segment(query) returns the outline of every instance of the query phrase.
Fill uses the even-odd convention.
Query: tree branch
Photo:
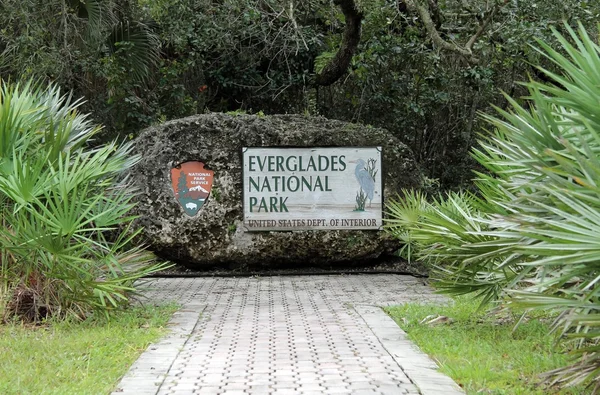
[[[478,29],[474,35],[469,39],[465,46],[466,49],[471,50],[477,40],[483,33],[487,28],[489,24],[497,12],[502,8],[508,4],[509,0],[504,0],[503,3],[497,3],[484,17],[480,24]]]
[[[413,4],[414,9],[418,14],[422,21],[429,36],[434,44],[444,50],[457,53],[465,57],[469,62],[474,64],[478,63],[478,59],[474,57],[471,50],[466,48],[461,47],[456,44],[445,41],[440,35],[431,17],[428,6],[422,3],[422,0],[413,0]]]
[[[438,0],[428,0],[429,7],[430,13],[432,20],[434,23],[435,28],[438,29],[441,27],[443,20],[442,14],[438,4]]]
[[[345,17],[346,25],[341,45],[337,53],[316,77],[316,85],[329,86],[335,82],[346,73],[360,41],[361,33],[361,24],[363,17],[362,13],[358,11],[354,0],[334,0],[334,4],[339,5]]]
[[[509,3],[509,0],[504,0],[500,3],[496,3],[484,16],[480,22],[476,32],[472,35],[464,46],[459,46],[458,44],[444,40],[440,35],[438,30],[439,26],[433,21],[430,10],[430,5],[424,3],[424,0],[413,0],[408,4],[412,11],[418,14],[430,38],[435,45],[444,50],[457,53],[463,56],[470,64],[479,64],[479,59],[473,53],[473,47],[477,41],[486,30],[494,17],[498,11]]]

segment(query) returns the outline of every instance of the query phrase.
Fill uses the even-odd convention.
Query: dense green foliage
[[[600,237],[600,115],[600,46],[580,27],[578,34],[569,29],[567,38],[555,32],[560,51],[541,41],[539,53],[561,69],[559,74],[540,67],[551,83],[530,82],[524,85],[529,89],[530,103],[524,107],[509,97],[510,111],[499,110],[502,118],[484,117],[494,128],[474,152],[474,157],[488,171],[480,173],[476,183],[478,194],[453,193],[428,203],[422,194],[407,193],[404,200],[392,205],[389,210],[394,218],[389,224],[391,230],[411,245],[412,254],[438,267],[435,273],[440,289],[453,294],[477,293],[486,302],[508,296],[511,304],[523,307],[550,310],[557,313],[555,328],[563,341],[574,340],[578,348],[573,365],[553,371],[560,383],[577,383],[592,379],[595,390],[600,389],[600,330]]]
[[[91,148],[85,145],[100,129],[78,112],[78,102],[73,102],[69,96],[62,96],[58,88],[41,89],[30,84],[18,85],[1,84],[0,91],[0,317],[6,318],[13,316],[34,321],[53,316],[75,316],[83,319],[92,309],[107,312],[127,302],[129,294],[134,291],[133,282],[141,276],[163,268],[163,264],[147,266],[154,258],[140,247],[129,247],[129,241],[137,234],[129,229],[132,218],[126,215],[133,206],[131,200],[135,192],[127,179],[121,175],[139,159],[130,155],[131,146],[112,143]]]
[[[459,54],[442,50],[433,44],[418,14],[402,6],[409,2],[393,0],[355,1],[364,16],[360,43],[347,74],[334,85],[326,87],[315,85],[315,76],[333,56],[339,46],[344,27],[344,16],[334,2],[322,0],[295,1],[269,0],[159,0],[155,1],[93,0],[5,0],[0,7],[0,77],[15,79],[34,77],[50,81],[87,99],[84,109],[106,126],[104,136],[130,135],[146,125],[199,112],[239,110],[269,113],[306,113],[386,127],[413,149],[431,178],[439,178],[443,187],[453,186],[469,180],[471,163],[467,154],[481,125],[476,113],[492,104],[506,105],[498,90],[519,96],[521,90],[513,81],[525,79],[529,73],[544,78],[532,65],[544,60],[529,47],[535,37],[550,40],[550,26],[561,28],[560,20],[565,19],[572,25],[579,19],[591,32],[600,13],[600,3],[575,0],[516,1],[452,0],[429,1],[431,12],[442,39],[463,45],[473,36],[492,7],[503,4],[473,43],[473,52],[480,61],[473,65]]]

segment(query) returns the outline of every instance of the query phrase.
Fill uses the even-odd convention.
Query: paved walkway
[[[408,340],[405,334],[378,306],[394,305],[410,301],[444,301],[418,279],[409,276],[391,275],[335,275],[238,278],[183,278],[151,280],[145,293],[152,301],[174,301],[184,306],[171,320],[171,334],[145,351],[120,383],[115,394],[306,394],[458,394],[462,391],[452,380],[437,371],[437,366]]]

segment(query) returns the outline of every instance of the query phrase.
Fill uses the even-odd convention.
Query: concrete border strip
[[[367,305],[353,305],[355,310],[371,329],[386,350],[393,358],[410,379],[418,388],[422,395],[453,395],[464,394],[463,390],[449,377],[438,371],[438,365],[417,347],[413,342],[409,340],[407,334],[379,307]]]
[[[151,344],[139,357],[121,380],[112,394],[117,395],[152,395],[157,394],[164,382],[171,367],[189,339],[199,321],[200,315],[207,306],[190,303],[184,305],[181,309],[175,312],[167,325],[171,329],[168,334],[156,343]]]

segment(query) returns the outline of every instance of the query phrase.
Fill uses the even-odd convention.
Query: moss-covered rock
[[[131,174],[141,191],[136,210],[139,217],[137,224],[144,227],[143,236],[153,251],[160,256],[192,268],[226,267],[247,269],[317,265],[322,266],[363,264],[393,253],[398,247],[397,241],[381,231],[338,230],[334,231],[246,232],[243,227],[242,184],[242,147],[278,146],[304,147],[349,146],[382,146],[383,164],[384,200],[394,196],[401,188],[420,187],[423,178],[410,150],[385,130],[322,118],[291,115],[267,116],[209,114],[180,119],[146,129],[136,141],[136,150],[143,158]],[[214,174],[214,183],[210,196],[195,217],[187,216],[176,200],[171,186],[170,171],[172,167],[186,161],[202,161]]]

